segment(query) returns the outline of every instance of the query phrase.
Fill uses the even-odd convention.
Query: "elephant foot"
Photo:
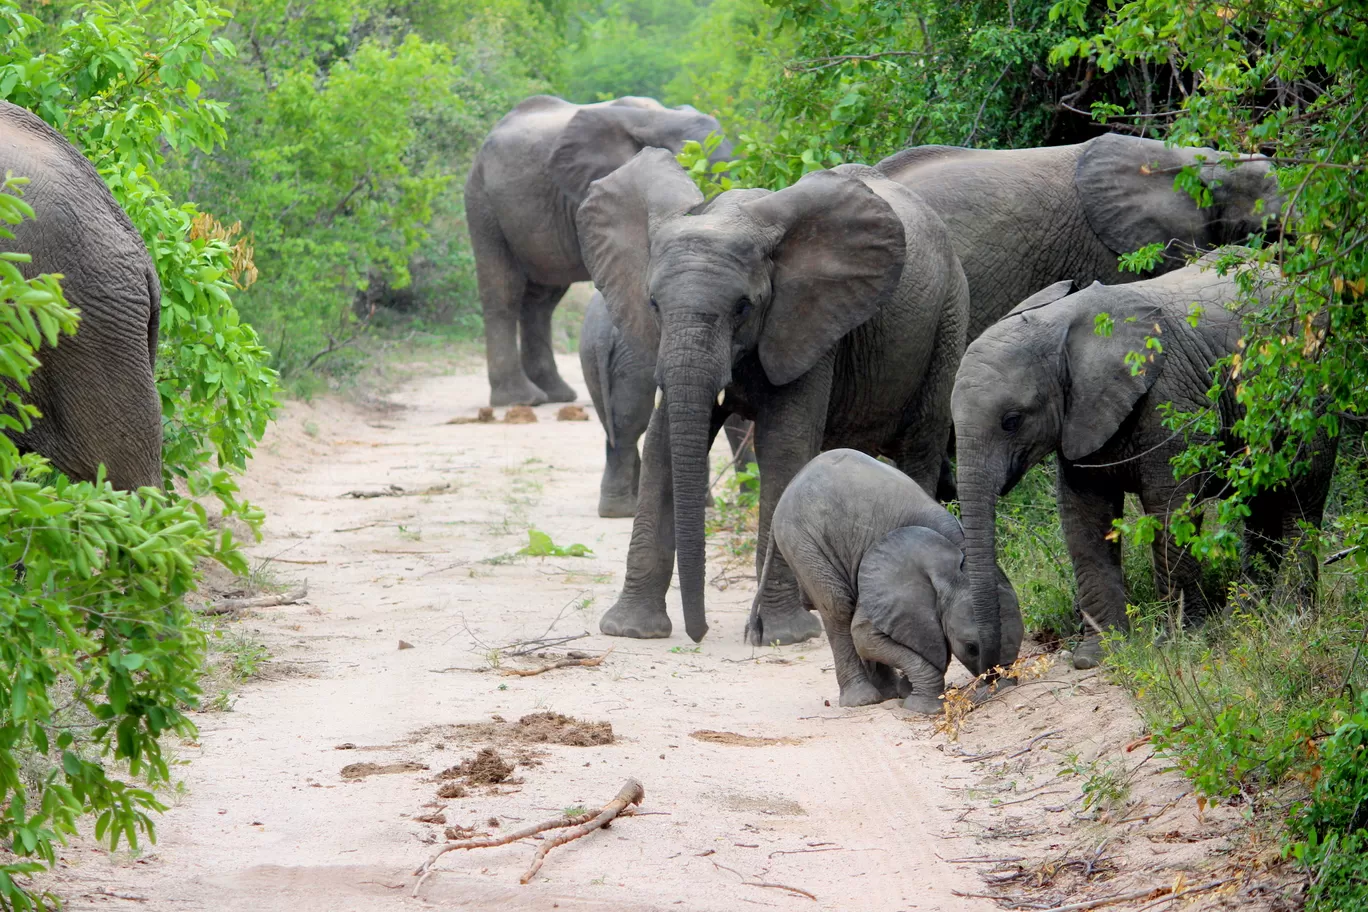
[[[818,637],[823,633],[822,625],[816,614],[801,608],[794,608],[784,612],[767,615],[763,607],[758,620],[758,628],[746,627],[746,642],[754,646],[781,645],[790,645]]]
[[[1103,654],[1101,637],[1095,633],[1086,637],[1073,652],[1073,665],[1075,669],[1083,670],[1095,668],[1102,663]]]
[[[623,597],[600,619],[600,632],[605,635],[641,639],[666,638],[671,635],[672,625],[667,613],[663,599],[630,599]]]
[[[906,697],[902,705],[905,710],[925,715],[936,715],[942,712],[944,702],[938,697],[933,697],[923,694],[913,693]]]
[[[532,381],[545,393],[546,401],[555,402],[573,402],[577,400],[578,396],[577,392],[567,384],[557,375],[538,377]]]
[[[839,705],[843,707],[855,707],[878,704],[887,699],[881,689],[868,680],[861,680],[850,683],[840,689]]]
[[[547,394],[538,386],[525,378],[519,380],[496,384],[491,386],[490,406],[495,407],[518,405],[534,406],[542,404],[548,401]]]
[[[606,495],[601,495],[598,507],[598,516],[605,518],[630,518],[635,516],[637,504],[637,497],[633,495],[610,496]]]

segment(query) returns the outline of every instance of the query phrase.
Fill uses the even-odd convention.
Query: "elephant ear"
[[[1011,310],[1006,316],[1019,315],[1042,308],[1068,295],[1073,291],[1074,283],[1071,278],[1054,283],[1039,291],[1027,298]]]
[[[1166,355],[1163,348],[1147,348],[1148,338],[1157,337],[1163,343],[1164,323],[1162,308],[1123,286],[1093,286],[1100,294],[1083,298],[1090,306],[1080,305],[1074,312],[1064,341],[1068,374],[1068,387],[1061,439],[1061,452],[1067,460],[1077,461],[1103,446],[1117,432],[1162,371]],[[1139,351],[1145,359],[1139,373],[1133,373],[1125,355]],[[1098,315],[1105,313],[1110,321],[1110,335],[1098,335]]]
[[[941,620],[941,593],[948,593],[963,561],[963,552],[945,537],[926,527],[910,526],[892,530],[863,555],[857,577],[857,609],[881,632],[920,655],[941,671],[948,665],[949,649]]]
[[[812,173],[793,186],[739,206],[772,237],[772,294],[759,343],[759,357],[770,382],[781,387],[805,373],[845,335],[877,314],[883,300],[899,283],[906,256],[905,228],[891,206],[862,181],[827,171]]]
[[[1209,246],[1212,215],[1198,207],[1188,192],[1174,189],[1174,180],[1182,168],[1205,161],[1204,178],[1222,155],[1209,148],[1167,147],[1160,141],[1107,133],[1088,142],[1077,164],[1075,178],[1088,223],[1096,235],[1116,254],[1128,253],[1149,244],[1175,241],[1199,247]],[[1181,256],[1175,252],[1168,257],[1172,264],[1181,263]]]
[[[659,147],[678,154],[686,139],[704,140],[709,133],[721,129],[716,120],[691,109],[687,111],[667,109],[650,99],[625,98],[604,106],[588,106],[580,109],[565,126],[551,154],[550,171],[553,181],[572,202],[578,204],[584,200],[591,184],[622,166],[645,147]]]
[[[579,238],[584,261],[617,326],[645,351],[654,352],[659,348],[659,326],[649,307],[648,274],[651,232],[662,222],[703,202],[703,195],[669,152],[658,148],[647,148],[608,176],[595,182],[576,215]]]

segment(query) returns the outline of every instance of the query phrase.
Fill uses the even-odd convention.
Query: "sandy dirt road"
[[[244,685],[232,712],[200,715],[201,741],[181,748],[187,792],[159,823],[159,843],[141,858],[69,853],[65,876],[72,907],[208,910],[378,910],[428,904],[453,909],[731,910],[757,905],[781,909],[962,910],[994,908],[987,900],[955,897],[976,887],[969,874],[937,859],[970,851],[972,843],[955,840],[942,786],[967,777],[964,765],[933,744],[929,723],[912,720],[893,704],[856,711],[840,710],[826,642],[755,651],[740,642],[753,584],[709,591],[710,635],[697,652],[684,634],[674,591],[675,634],[669,641],[611,640],[595,632],[619,585],[632,522],[596,516],[603,434],[597,422],[556,422],[554,406],[539,407],[537,424],[449,425],[487,400],[483,371],[407,384],[391,398],[399,406],[385,415],[333,402],[289,405],[250,468],[243,488],[269,514],[265,541],[250,550],[255,558],[273,557],[283,579],[308,579],[308,603],[262,611],[244,622],[272,651],[266,679]],[[601,746],[546,746],[538,764],[515,768],[520,784],[438,801],[436,775],[483,745],[443,727],[546,711],[611,722],[617,740]],[[554,852],[532,885],[516,883],[535,849],[531,843],[446,855],[415,900],[411,872],[443,839],[444,826],[414,821],[432,812],[483,832],[492,816],[506,829],[554,816],[567,806],[599,806],[612,798],[629,775],[645,784],[647,810],[666,813],[627,820]],[[537,636],[593,633],[562,648],[612,653],[602,666],[512,678],[490,668],[491,649]],[[591,558],[505,558],[525,543],[529,525],[593,549]],[[356,762],[422,764],[426,769],[345,780],[339,771]],[[699,730],[779,740],[752,744],[699,740]],[[391,486],[430,494],[352,499],[345,494]],[[562,357],[561,370],[582,391],[576,360]],[[535,667],[539,662],[499,654],[500,667]],[[798,887],[818,900],[782,888],[744,885],[748,880]]]
[[[728,912],[749,907],[846,912],[954,912],[1000,908],[984,892],[1036,908],[1210,879],[1213,860],[1228,859],[1238,811],[1194,805],[1186,781],[1136,740],[1143,727],[1123,693],[1094,672],[1073,672],[1066,661],[975,711],[954,744],[896,704],[841,710],[826,641],[755,651],[740,641],[754,583],[742,566],[728,589],[708,589],[710,636],[697,648],[683,634],[677,591],[669,599],[677,633],[667,641],[611,640],[595,632],[618,590],[632,522],[596,516],[603,438],[597,421],[555,421],[556,406],[539,407],[536,424],[448,424],[487,401],[482,364],[461,373],[404,384],[381,410],[331,400],[287,405],[244,478],[244,492],[268,512],[265,540],[249,549],[286,583],[308,581],[307,602],[249,613],[229,629],[264,642],[272,657],[261,675],[242,686],[231,711],[201,714],[199,742],[177,744],[186,788],[158,823],[159,842],[139,853],[109,853],[87,842],[66,849],[51,884],[73,909],[353,912],[407,908]],[[531,885],[517,884],[535,850],[535,842],[444,855],[415,898],[413,870],[444,842],[449,825],[496,834],[610,800],[630,775],[644,784],[649,812],[555,850]],[[545,711],[611,724],[615,740],[588,746],[516,743],[520,718]],[[508,781],[440,799],[441,774],[489,745],[516,764]],[[519,678],[502,672],[548,661],[514,654],[511,643],[581,634],[546,654],[612,652],[602,664]],[[593,557],[516,558],[530,527],[593,549]],[[1246,894],[1185,900],[1184,908],[1253,908]],[[577,361],[563,356],[562,372],[582,391]],[[1097,803],[1098,782],[1119,783],[1109,803]],[[1149,899],[1108,908],[1153,908]],[[714,549],[708,574],[723,569]]]

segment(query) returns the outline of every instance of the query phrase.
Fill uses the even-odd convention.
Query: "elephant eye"
[[[752,303],[748,296],[742,296],[737,301],[734,308],[734,313],[737,318],[743,318],[751,311]]]
[[[1013,412],[1008,414],[1003,417],[1001,424],[1003,430],[1008,433],[1014,433],[1019,429],[1021,421],[1021,414]]]
[[[972,643],[967,645],[966,650],[968,654],[972,657],[977,657],[979,650],[977,645]]]

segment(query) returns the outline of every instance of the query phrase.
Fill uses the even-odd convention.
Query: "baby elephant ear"
[[[964,558],[961,550],[939,533],[920,525],[894,529],[877,542],[862,558],[857,579],[857,609],[882,633],[919,654],[934,666],[943,670],[948,665],[949,649],[941,622],[942,607],[937,590],[947,591]]]
[[[647,279],[650,257],[650,237],[656,225],[703,202],[703,195],[669,152],[658,148],[646,148],[607,177],[594,182],[576,217],[582,255],[596,286],[603,295],[615,324],[645,351],[655,353],[659,346],[659,326],[650,310]]]

